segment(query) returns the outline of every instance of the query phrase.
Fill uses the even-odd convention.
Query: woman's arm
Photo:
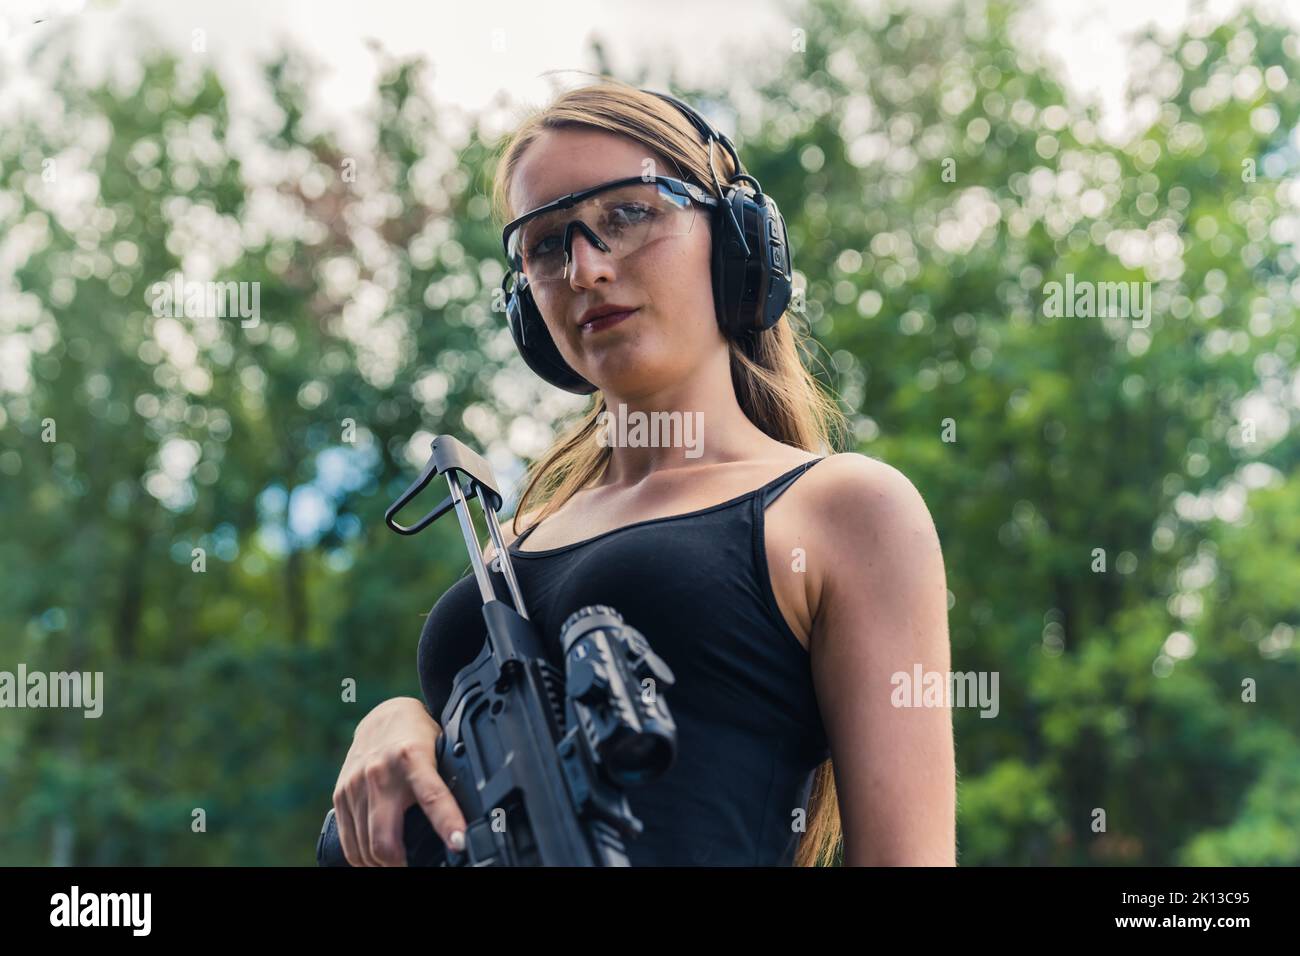
[[[882,462],[857,454],[834,455],[820,467],[828,469],[809,496],[815,536],[807,555],[815,603],[810,642],[814,682],[831,749],[844,834],[845,865],[955,865],[955,767],[952,723],[947,694],[950,660],[945,572],[937,532],[921,495],[902,473]],[[918,664],[923,675],[938,673],[944,693],[942,707],[894,706],[903,693],[893,675],[904,674],[909,692]]]

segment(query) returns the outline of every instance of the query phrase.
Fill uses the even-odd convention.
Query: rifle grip
[[[446,865],[446,848],[417,802],[408,808],[404,818],[403,839],[408,867]],[[350,867],[339,841],[335,811],[331,808],[325,818],[318,840],[316,853],[317,865],[323,867]]]

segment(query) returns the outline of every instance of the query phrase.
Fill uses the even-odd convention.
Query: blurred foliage
[[[1196,18],[1180,37],[1140,41],[1130,98],[1139,128],[1108,142],[1095,106],[1076,102],[1018,33],[1015,4],[962,5],[943,15],[815,1],[790,10],[798,29],[742,112],[739,146],[747,167],[782,204],[806,298],[804,316],[831,362],[819,369],[852,417],[858,450],[896,465],[922,490],[941,533],[949,579],[954,670],[1000,673],[1000,714],[955,711],[962,864],[1300,864],[1300,657],[1300,485],[1296,415],[1298,37],[1249,10],[1220,25]],[[103,717],[52,708],[0,712],[0,861],[9,864],[307,864],[354,724],[382,698],[419,694],[414,653],[423,611],[469,567],[454,522],[407,541],[387,532],[381,517],[442,431],[486,451],[505,477],[583,403],[538,383],[519,362],[493,295],[503,273],[487,200],[497,135],[482,116],[459,126],[428,98],[419,62],[384,60],[364,152],[308,124],[315,69],[291,48],[263,70],[267,109],[239,115],[206,62],[150,49],[100,84],[84,84],[57,36],[27,66],[52,89],[46,105],[0,130],[0,568],[0,669],[105,671]],[[150,289],[179,271],[185,278],[260,283],[261,321],[154,317]],[[1070,275],[1090,282],[1151,281],[1150,327],[1123,319],[1046,318],[1043,285]],[[706,108],[726,91],[676,89]],[[193,809],[206,811],[207,832],[191,832]]]

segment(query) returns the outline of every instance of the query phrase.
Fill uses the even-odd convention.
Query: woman
[[[813,865],[841,860],[848,865],[954,865],[955,772],[950,710],[896,706],[894,675],[949,671],[945,576],[936,530],[918,491],[897,469],[857,453],[823,454],[843,416],[799,360],[804,345],[786,314],[767,331],[739,335],[719,306],[712,234],[740,226],[717,200],[743,170],[673,104],[615,80],[565,92],[517,129],[498,164],[495,197],[513,267],[521,273],[557,353],[578,382],[597,389],[591,410],[532,468],[507,543],[531,619],[552,642],[570,611],[590,603],[612,604],[676,673],[667,701],[678,727],[678,759],[664,777],[627,795],[645,830],[627,845],[633,865]],[[352,865],[403,865],[401,827],[404,810],[417,801],[447,845],[462,848],[465,820],[435,769],[436,723],[455,673],[476,655],[484,636],[478,589],[469,574],[445,593],[429,615],[418,653],[424,701],[401,697],[380,704],[360,722],[334,794],[342,847]],[[668,411],[700,425],[695,441],[629,442],[609,421]],[[555,213],[540,207],[585,189],[593,198]],[[651,202],[632,202],[618,183],[639,177]]]

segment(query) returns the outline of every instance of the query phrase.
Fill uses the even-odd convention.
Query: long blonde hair
[[[504,144],[493,184],[493,212],[502,226],[517,215],[510,207],[508,189],[523,153],[543,130],[588,127],[628,137],[675,162],[686,177],[715,196],[707,146],[694,126],[670,103],[611,77],[597,75],[597,82],[559,93],[549,104],[530,113]],[[847,432],[847,421],[833,398],[825,392],[801,359],[811,355],[809,336],[794,327],[789,310],[775,327],[759,335],[729,341],[731,377],[740,407],[755,425],[775,440],[806,450],[829,455],[835,437]],[[607,405],[600,390],[595,391],[592,406],[527,471],[524,490],[513,518],[514,533],[521,533],[517,522],[533,502],[540,506],[534,527],[602,474],[611,457],[611,448],[598,440],[598,422]],[[817,770],[810,795],[807,827],[795,857],[795,866],[831,865],[839,854],[842,834],[832,763],[828,758]],[[735,174],[729,154],[715,143],[713,154],[719,182],[725,185]]]

